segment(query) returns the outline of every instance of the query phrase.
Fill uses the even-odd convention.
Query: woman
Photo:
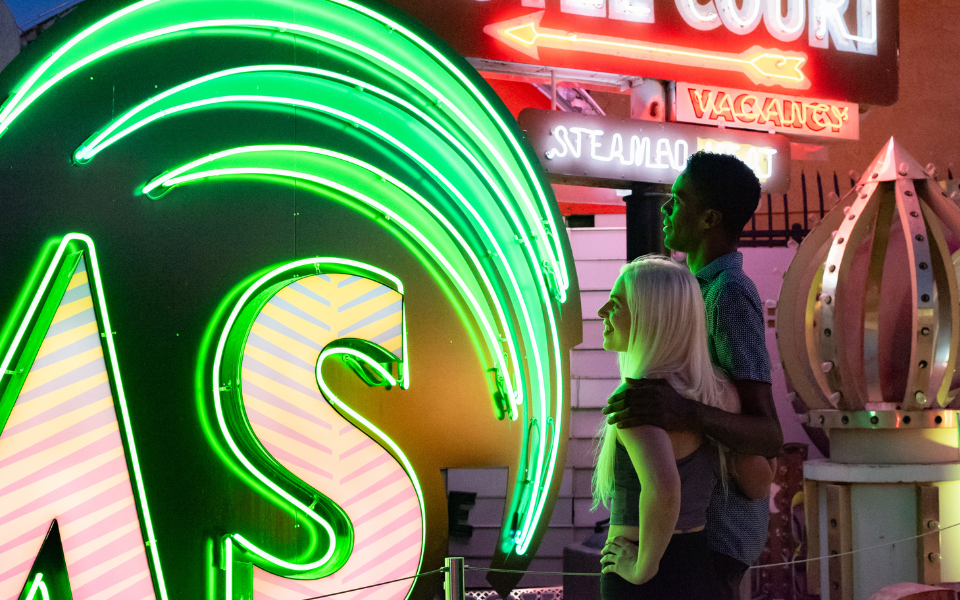
[[[712,600],[720,595],[704,530],[708,502],[718,479],[726,480],[725,470],[748,497],[763,497],[768,492],[774,466],[763,457],[735,456],[723,461],[719,450],[695,431],[667,432],[651,425],[619,430],[615,426],[604,425],[593,482],[594,502],[611,506],[611,526],[602,557],[601,595],[603,600],[654,599]],[[618,352],[623,385],[629,387],[631,379],[664,377],[683,395],[729,411],[740,411],[735,388],[711,365],[708,351],[703,301],[697,281],[687,268],[665,257],[651,255],[640,258],[624,266],[606,304],[598,312],[604,323],[604,349]]]

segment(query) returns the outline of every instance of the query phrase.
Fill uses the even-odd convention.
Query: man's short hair
[[[706,152],[701,150],[689,157],[684,173],[692,181],[702,205],[700,209],[713,209],[719,211],[723,216],[721,223],[729,234],[738,238],[746,224],[753,216],[759,204],[761,191],[760,183],[754,172],[738,158],[732,155]]]

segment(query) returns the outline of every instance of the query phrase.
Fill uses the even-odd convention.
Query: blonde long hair
[[[708,350],[704,303],[696,278],[685,266],[661,255],[645,255],[627,264],[620,270],[631,320],[627,351],[617,353],[622,382],[629,378],[665,378],[680,395],[731,412],[740,412],[739,399],[732,384],[712,365]],[[614,459],[616,448],[616,426],[604,424],[598,433],[597,460],[592,482],[594,508],[601,503],[608,507],[614,484]]]

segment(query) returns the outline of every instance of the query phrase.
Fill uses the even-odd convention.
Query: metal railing
[[[786,246],[792,241],[799,244],[809,232],[857,182],[860,175],[852,170],[847,176],[840,176],[835,172],[830,176],[825,177],[818,171],[815,175],[815,192],[808,190],[808,178],[805,173],[801,173],[801,210],[791,212],[788,194],[763,194],[760,202],[765,204],[765,211],[755,215],[742,234],[740,247],[779,247]],[[952,170],[947,168],[946,177],[948,181],[953,180]],[[841,190],[841,180],[845,186]]]
[[[809,193],[806,173],[801,173],[801,193],[802,203],[800,221],[793,221],[790,208],[788,194],[776,195],[782,197],[782,215],[779,206],[781,198],[774,199],[774,195],[769,193],[761,196],[761,203],[765,203],[766,210],[758,216],[756,213],[741,236],[740,247],[779,247],[786,246],[792,241],[799,244],[809,232],[833,207],[841,196],[856,184],[855,173],[851,172],[849,178],[850,184],[841,194],[840,177],[834,172],[826,184],[830,187],[825,194],[823,177],[818,171],[815,176],[816,184],[816,196]]]

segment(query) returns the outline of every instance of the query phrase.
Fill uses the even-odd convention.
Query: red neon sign
[[[834,101],[802,98],[712,86],[707,86],[677,82],[676,113],[678,121],[716,125],[722,124],[733,127],[823,137],[846,139],[859,139],[858,108],[856,104]]]
[[[756,85],[777,85],[792,89],[805,89],[811,86],[801,69],[808,59],[804,53],[769,50],[755,46],[739,54],[706,51],[663,44],[646,43],[639,40],[575,33],[540,27],[544,10],[524,17],[486,26],[484,31],[533,58],[539,58],[538,48],[552,48],[597,53],[640,61],[664,62],[673,64],[733,71],[743,73]]]
[[[483,71],[511,62],[548,69],[572,69],[630,77],[643,77],[850,102],[889,105],[897,100],[899,16],[898,3],[875,0],[786,0],[782,2],[750,0],[388,0],[403,11],[413,15]]]

